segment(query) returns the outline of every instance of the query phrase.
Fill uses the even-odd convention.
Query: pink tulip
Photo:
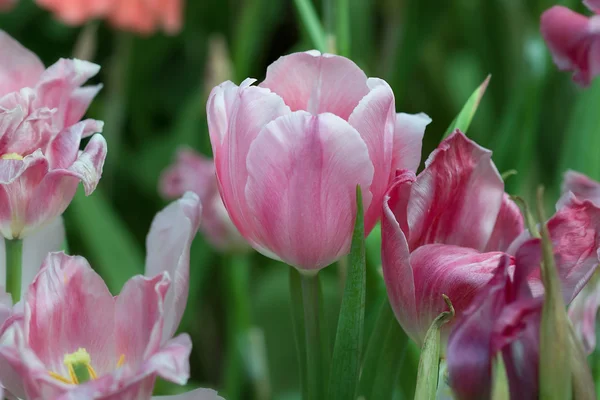
[[[16,3],[17,0],[0,0],[0,12],[3,12],[8,11],[12,9]]]
[[[583,174],[573,171],[567,171],[564,177],[563,186],[563,192],[570,192],[581,200],[588,200],[600,207],[600,182],[595,181]]]
[[[85,259],[58,253],[49,254],[28,290],[22,314],[17,313],[3,324],[0,354],[6,364],[0,362],[0,377],[10,392],[19,397],[34,399],[149,399],[157,376],[179,384],[185,384],[189,375],[188,357],[191,350],[191,342],[186,333],[172,338],[182,317],[188,295],[189,252],[192,240],[198,228],[201,210],[197,196],[190,192],[157,215],[152,225],[147,241],[146,275],[154,277],[135,276],[126,283],[119,296],[113,297],[100,277],[91,268]],[[196,392],[203,399],[215,398],[214,392]],[[12,372],[16,372],[18,379],[4,379]]]
[[[399,171],[384,200],[384,216],[382,222],[382,256],[383,270],[390,302],[402,327],[419,344],[433,319],[446,308],[441,294],[449,295],[459,317],[496,272],[499,261],[528,239],[519,209],[504,192],[504,184],[491,159],[491,152],[479,146],[461,133],[456,132],[440,144],[427,160],[425,170],[416,177],[412,171]],[[581,289],[582,282],[587,281],[590,266],[598,263],[597,251],[600,245],[600,210],[589,202],[581,202],[572,197],[563,201],[563,207],[547,222],[557,255],[558,267],[566,297]],[[529,283],[534,294],[539,296],[543,289],[538,276],[532,276]],[[507,261],[512,266],[515,260],[510,256]]]
[[[229,217],[219,194],[215,172],[215,168],[213,160],[205,157],[189,149],[183,149],[178,152],[177,161],[164,172],[160,180],[160,186],[159,190],[163,196],[170,199],[179,197],[187,191],[192,191],[199,196],[203,205],[202,224],[200,228],[205,237],[213,246],[223,251],[244,251],[249,247]]]
[[[163,29],[167,33],[174,34],[180,31],[182,22],[182,0],[36,0],[39,5],[48,9],[64,22],[71,25],[80,25],[90,20],[98,18],[106,18],[116,28],[143,34],[149,34],[159,29]]]
[[[311,51],[282,57],[268,68],[265,81],[252,87],[253,79],[247,79],[239,87],[228,81],[214,88],[207,104],[208,121],[220,192],[231,219],[242,235],[257,251],[303,270],[316,270],[326,266],[348,253],[356,208],[355,199],[356,185],[362,186],[366,231],[370,231],[380,216],[383,194],[396,168],[417,169],[420,160],[421,142],[425,127],[431,120],[425,115],[396,114],[393,92],[384,80],[367,77],[354,63],[343,57]]]
[[[450,385],[456,398],[460,400],[477,400],[490,398],[492,382],[492,362],[496,354],[501,354],[506,368],[511,397],[515,399],[532,400],[537,399],[539,346],[539,330],[543,299],[533,297],[528,284],[528,274],[533,270],[539,268],[540,252],[539,239],[534,239],[521,248],[517,254],[514,275],[510,271],[511,260],[505,255],[501,257],[499,266],[487,284],[477,292],[473,302],[464,312],[461,318],[457,321],[448,341],[447,356],[447,364]]]
[[[101,135],[93,135],[83,151],[78,150],[82,139],[102,130],[102,122],[92,120],[80,121],[101,86],[82,87],[86,80],[95,75],[99,70],[99,66],[83,61],[62,59],[46,70],[38,58],[5,33],[0,31],[0,49],[4,50],[0,64],[0,205],[0,233],[7,239],[22,238],[51,221],[64,212],[72,199],[81,180],[88,195],[93,192],[100,178],[106,153],[106,142]]]
[[[596,15],[589,17],[579,14],[561,6],[555,6],[545,12],[541,18],[541,32],[552,54],[553,60],[560,70],[573,71],[573,80],[583,86],[587,86],[596,75],[600,74],[600,16]],[[592,0],[585,3],[594,11],[600,12],[600,8],[597,0]]]

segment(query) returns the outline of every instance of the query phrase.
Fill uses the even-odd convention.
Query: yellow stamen
[[[117,364],[117,368],[119,368],[124,365],[125,361],[125,356],[123,353],[119,358]]]
[[[51,371],[49,371],[49,375],[53,378],[63,383],[69,384],[73,384],[74,383],[73,381],[58,374]]]
[[[23,160],[23,156],[17,153],[9,153],[5,154],[0,157],[1,159],[12,160]]]

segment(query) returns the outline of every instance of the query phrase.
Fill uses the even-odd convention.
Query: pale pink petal
[[[521,211],[517,205],[510,198],[510,196],[504,193],[501,207],[497,217],[495,225],[485,251],[502,251],[506,252],[511,244],[524,230],[524,224]]]
[[[44,70],[44,66],[37,56],[25,48],[4,31],[0,31],[0,48],[2,53],[2,57],[0,63],[0,97],[25,87],[33,87]]]
[[[370,188],[372,199],[371,206],[365,212],[365,232],[368,234],[381,216],[381,207],[382,199],[390,180],[392,163],[395,122],[396,121],[394,95],[388,84],[384,80],[370,78],[367,83],[371,91],[362,99],[349,117],[348,121],[360,134],[367,146],[374,168],[373,181]]]
[[[585,175],[571,170],[570,170],[565,173],[562,187],[564,192],[572,192],[575,196],[581,200],[589,200],[598,206],[600,206],[600,183],[591,179]]]
[[[171,287],[166,296],[164,306],[165,312],[164,319],[163,341],[169,339],[176,331],[186,306],[188,294],[189,276],[189,260],[191,243],[199,227],[202,208],[197,195],[188,191],[180,200],[172,203],[162,211],[156,215],[146,240],[147,253],[145,275],[152,276],[167,271],[172,279]]]
[[[341,118],[329,113],[315,116],[303,111],[297,111],[288,116],[281,117],[266,126],[252,144],[249,152],[247,165],[249,176],[246,192],[250,213],[254,218],[255,236],[251,238],[258,251],[267,250],[289,264],[302,269],[320,269],[335,261],[349,250],[356,209],[356,186],[361,185],[365,208],[369,206],[371,197],[368,191],[373,178],[373,165],[369,157],[367,147],[357,131]]]
[[[367,83],[367,77],[361,69],[349,59],[329,54],[321,54],[312,50],[312,52],[296,53],[281,57],[267,68],[266,78],[259,86],[267,88],[281,96],[292,111],[304,110],[316,115],[322,113],[329,112],[347,120],[362,98],[370,92]]]
[[[551,52],[555,63],[562,70],[573,71],[573,79],[578,83],[585,86],[589,85],[591,81],[600,71],[600,18],[596,16],[589,18],[561,6],[555,6],[544,12],[541,18],[541,32]]]
[[[399,221],[396,216],[405,214],[409,198],[411,186],[416,178],[412,171],[404,171],[397,176],[384,199],[381,229],[382,241],[382,260],[383,274],[385,281],[389,300],[397,318],[406,332],[417,342],[421,341],[416,301],[415,286],[413,276],[413,271],[410,261],[410,253],[404,232],[407,228],[405,219]]]
[[[182,385],[186,384],[190,374],[189,359],[192,347],[192,343],[190,337],[186,334],[182,334],[166,342],[162,348],[151,356],[145,363],[143,367],[144,370],[156,373],[161,377],[166,380]]]
[[[491,279],[503,254],[499,252],[480,253],[472,249],[450,245],[434,244],[420,247],[411,254],[410,261],[413,270],[417,311],[419,317],[420,339],[422,339],[434,319],[447,308],[442,296],[443,293],[450,298],[458,316],[470,305],[478,291]],[[444,327],[443,334],[447,336],[452,325],[451,323]]]
[[[157,275],[151,279],[141,276],[136,276],[127,281],[116,301],[115,307],[116,311],[115,319],[116,329],[116,354],[123,355],[127,368],[137,370],[147,358],[153,355],[160,347],[162,336],[165,311],[164,306],[165,297],[170,285],[170,279],[166,273]]]
[[[600,282],[598,273],[597,271],[590,281],[574,299],[569,306],[569,317],[573,325],[573,327],[583,346],[586,355],[592,354],[596,347],[596,325],[598,310],[600,307]]]
[[[202,389],[197,389],[184,393],[176,395],[166,396],[156,396],[152,397],[152,400],[225,400],[219,396],[215,390],[209,389]]]
[[[583,3],[592,11],[597,12],[595,13],[600,13],[600,0],[584,0]]]
[[[491,152],[472,141],[458,131],[439,145],[426,162],[426,167],[413,185],[406,213],[409,246],[411,250],[428,243],[442,243],[474,248],[481,251],[485,249],[493,231],[503,198],[504,190],[503,182],[491,158]]]
[[[89,86],[78,88],[71,93],[68,106],[66,107],[65,118],[65,126],[69,126],[80,121],[87,111],[91,103],[97,94],[99,93],[103,86],[101,85],[96,85],[92,86]]]
[[[49,161],[51,169],[68,169],[71,165],[75,163],[78,157],[81,139],[90,135],[90,134],[102,132],[104,124],[102,121],[92,120],[90,119],[71,126],[53,138],[46,149],[45,154]]]
[[[165,197],[171,199],[178,198],[188,191],[192,191],[198,195],[202,204],[206,204],[218,191],[214,161],[190,149],[185,148],[178,151],[176,162],[164,171],[159,182],[159,192]]]
[[[423,113],[417,114],[413,114],[397,113],[396,120],[394,138],[394,145],[392,167],[392,174],[399,169],[407,169],[416,172],[419,166],[421,160],[422,142],[426,127],[432,121],[430,117]]]
[[[93,271],[85,259],[78,257],[71,257],[61,253],[50,253],[44,262],[40,271],[27,292],[24,327],[28,345],[41,361],[46,369],[68,377],[68,372],[63,363],[64,356],[73,352],[80,348],[85,348],[90,355],[95,369],[100,374],[112,371],[117,361],[113,332],[114,326],[115,303],[113,298],[101,277]]]
[[[251,86],[252,80],[245,80],[239,88],[230,82],[226,82],[216,87],[212,91],[207,104],[207,116],[220,192],[226,207],[233,222],[243,236],[247,237],[251,235],[251,225],[246,220],[248,216],[248,207],[244,194],[248,175],[246,166],[248,151],[252,143],[266,124],[278,117],[290,113],[289,109],[278,95],[271,93],[268,89]]]

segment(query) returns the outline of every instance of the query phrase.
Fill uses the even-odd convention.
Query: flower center
[[[17,153],[7,153],[0,156],[1,159],[12,160],[23,160],[24,157]]]
[[[91,357],[85,348],[80,348],[73,353],[64,355],[64,363],[68,371],[68,377],[63,376],[54,372],[49,371],[50,376],[59,381],[68,384],[81,384],[97,378],[97,374],[91,364]],[[121,367],[124,363],[125,359],[124,355],[121,355],[117,363],[117,368]]]

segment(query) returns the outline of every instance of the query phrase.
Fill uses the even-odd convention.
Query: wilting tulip
[[[355,198],[356,186],[360,185],[363,193],[366,231],[370,231],[380,216],[382,197],[396,168],[417,169],[420,160],[421,142],[425,127],[431,120],[425,115],[396,114],[393,91],[383,80],[368,77],[354,63],[343,57],[311,51],[282,57],[268,68],[265,81],[252,87],[253,79],[247,79],[239,87],[228,81],[213,89],[207,104],[208,121],[220,192],[233,223],[254,248],[266,255],[283,261],[300,269],[315,270],[327,266],[348,252],[356,209]]]
[[[181,29],[182,9],[182,0],[36,0],[39,5],[52,11],[59,19],[68,24],[79,25],[96,18],[106,18],[114,27],[143,34],[148,34],[160,29],[172,34],[176,33]]]
[[[77,399],[150,398],[156,376],[181,384],[187,381],[189,374],[188,358],[191,348],[190,338],[184,334],[172,339],[185,308],[188,293],[189,249],[199,224],[200,208],[197,196],[190,193],[158,214],[153,223],[147,241],[146,275],[154,277],[135,276],[126,283],[119,296],[113,297],[103,281],[90,267],[85,259],[58,253],[49,254],[40,271],[28,289],[23,314],[13,315],[3,326],[0,353],[8,365],[0,364],[0,377],[10,392],[22,398],[49,399]],[[11,372],[17,372],[19,379],[3,379]]]
[[[600,16],[596,15],[589,17],[579,14],[561,6],[555,6],[545,12],[541,18],[541,32],[552,54],[553,60],[560,70],[573,71],[573,79],[581,85],[588,86],[593,78],[600,73],[600,59],[597,54],[600,49]],[[600,12],[600,7],[597,0],[590,0],[585,2],[592,11]]]
[[[93,135],[83,151],[78,150],[82,139],[102,130],[102,122],[92,120],[80,121],[101,86],[81,87],[85,82],[99,71],[99,66],[83,61],[62,59],[46,70],[38,58],[5,33],[0,31],[0,48],[4,52],[0,64],[0,205],[0,233],[7,239],[22,238],[51,221],[64,212],[74,195],[79,182],[83,183],[87,195],[93,192],[100,178],[106,153],[106,143],[102,135]]]
[[[539,240],[533,240],[538,242],[534,249],[530,243],[517,253],[514,274],[509,273],[511,262],[508,255],[501,256],[500,264],[487,284],[478,291],[473,302],[464,312],[462,317],[457,321],[448,341],[447,362],[450,384],[457,399],[464,400],[472,399],[482,400],[489,399],[492,385],[492,361],[498,352],[502,353],[509,383],[511,398],[527,400],[537,398],[539,345],[539,332],[543,299],[533,297],[528,284],[528,275],[539,266],[540,256]]]
[[[214,163],[212,159],[207,158],[188,149],[179,150],[176,163],[168,168],[163,174],[160,180],[160,191],[163,196],[170,199],[179,197],[187,191],[192,191],[200,197],[203,208],[201,230],[208,241],[217,248],[223,251],[243,251],[250,248],[231,221],[223,204],[218,190]]]
[[[413,340],[420,344],[432,320],[444,310],[445,305],[441,298],[444,293],[451,299],[458,317],[471,303],[475,295],[495,274],[499,261],[529,237],[524,230],[520,211],[504,192],[503,182],[491,159],[491,152],[479,146],[458,131],[441,143],[428,159],[425,170],[416,177],[412,171],[400,171],[384,198],[384,216],[382,220],[382,257],[384,277],[391,304],[400,323]],[[558,269],[566,291],[572,290],[587,279],[590,266],[598,263],[597,251],[599,246],[600,210],[591,203],[569,199],[547,223],[557,256]],[[531,279],[531,290],[537,295],[543,290],[538,276]],[[515,262],[510,256],[507,261],[511,265]]]

